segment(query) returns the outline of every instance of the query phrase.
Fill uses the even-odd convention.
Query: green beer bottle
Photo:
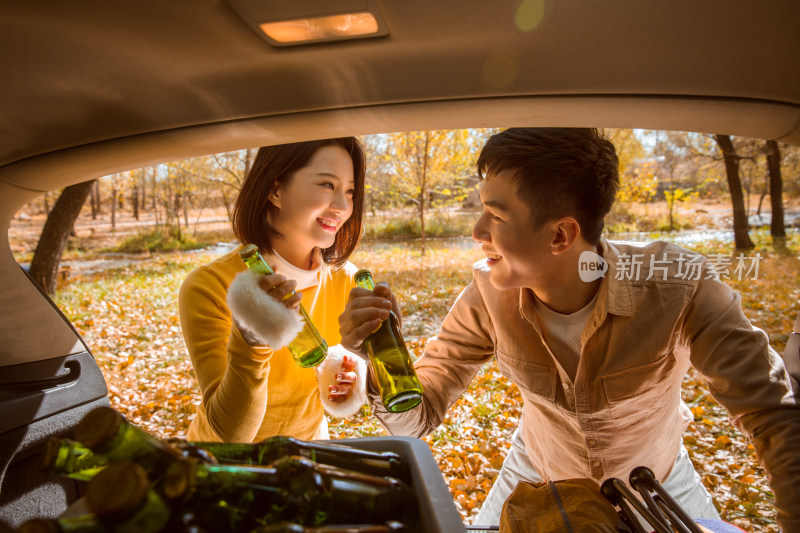
[[[93,515],[88,514],[74,517],[64,517],[52,519],[44,519],[42,518],[29,520],[20,525],[15,531],[18,533],[111,533],[111,529],[103,524]]]
[[[320,480],[320,486],[329,494],[323,500],[328,504],[324,511],[328,515],[327,524],[341,524],[352,523],[355,517],[362,523],[375,524],[393,520],[397,520],[411,524],[416,522],[417,510],[416,497],[407,484],[393,478],[372,476],[319,464],[300,457],[286,457],[276,461],[271,465],[282,479],[289,484],[290,492],[299,495],[310,488],[310,480]]]
[[[105,456],[94,453],[90,449],[78,442],[66,439],[54,438],[47,442],[43,457],[43,470],[50,475],[69,477],[77,480],[88,481],[108,465],[108,460]]]
[[[186,447],[198,448],[207,451],[220,462],[229,463],[267,465],[285,456],[300,456],[320,464],[332,466],[369,475],[394,477],[408,483],[410,479],[408,467],[398,454],[391,452],[378,452],[359,449],[344,445],[315,441],[311,442],[284,436],[274,436],[257,443],[182,442],[173,440],[175,448],[182,450]]]
[[[18,533],[115,533],[117,524],[108,525],[102,522],[92,513],[71,517],[61,517],[53,519],[32,519],[22,524],[18,529],[14,530]],[[197,524],[192,513],[183,513],[174,518],[158,531],[163,531],[173,533],[217,533],[229,533],[221,530],[213,530],[207,531]],[[9,528],[8,532],[13,533]]]
[[[382,525],[356,524],[328,525],[306,527],[300,524],[284,522],[261,527],[253,530],[251,533],[410,533],[411,530],[401,523],[392,521]]]
[[[209,465],[192,458],[187,458],[182,461],[173,464],[168,468],[161,486],[162,492],[173,507],[177,506],[192,509],[199,521],[205,525],[211,525],[210,529],[216,532],[226,533],[238,531],[246,531],[255,526],[258,520],[268,524],[292,518],[286,514],[290,512],[282,490],[268,474],[260,475],[241,470],[252,467],[240,465],[223,464]]]
[[[295,361],[302,367],[314,367],[321,363],[327,355],[328,346],[313,324],[301,302],[299,309],[303,322],[303,328],[297,336],[287,347]],[[240,256],[250,269],[261,274],[275,274],[272,269],[261,256],[256,245],[248,244],[239,251]],[[293,295],[294,291],[286,297]]]
[[[150,474],[159,478],[169,465],[182,457],[181,452],[129,423],[122,414],[109,407],[98,407],[86,415],[76,427],[74,433],[75,440],[96,454],[104,455],[109,462],[127,459],[136,461]]]
[[[286,521],[309,525],[318,525],[328,523],[352,523],[354,518],[369,523],[382,523],[392,519],[412,523],[416,518],[416,500],[409,487],[396,479],[371,476],[320,465],[300,457],[285,457],[266,467],[225,464],[209,465],[190,460],[173,463],[168,469],[162,489],[165,496],[172,501],[180,501],[197,509],[210,503],[224,501],[227,507],[236,509],[240,513],[237,525],[240,529]]]
[[[54,438],[47,442],[43,456],[43,471],[51,475],[71,478],[82,481],[89,481],[109,464],[108,456],[93,451],[79,442],[67,439]],[[184,457],[195,457],[203,462],[216,463],[216,458],[208,451],[185,441],[177,440],[166,442],[172,445]],[[167,461],[173,460],[174,456],[170,453],[167,457]]]
[[[97,517],[100,522],[108,526],[116,533],[144,533],[161,531],[170,520],[170,510],[164,501],[152,488],[146,472],[140,465],[132,461],[115,461],[94,477],[87,486],[86,503],[89,510]]]
[[[394,312],[390,310],[390,317],[383,321],[379,328],[365,339],[364,345],[369,356],[372,368],[377,378],[383,404],[389,412],[401,412],[406,411],[418,405],[422,398],[423,389],[414,369],[412,361],[399,328],[399,321]],[[358,286],[372,290],[375,286],[370,272],[364,268],[355,272],[354,279]]]

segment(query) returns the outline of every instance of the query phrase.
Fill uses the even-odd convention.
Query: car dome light
[[[317,0],[302,0],[296,3],[289,3],[272,0],[228,0],[228,3],[247,24],[272,45],[277,46],[286,46],[383,36],[389,33],[377,6],[373,0],[348,0],[336,4],[337,10],[331,9],[330,2]]]
[[[262,31],[271,39],[280,43],[285,44],[337,39],[352,37],[364,36],[377,33],[379,28],[377,20],[371,12],[334,15],[329,16],[259,24]]]

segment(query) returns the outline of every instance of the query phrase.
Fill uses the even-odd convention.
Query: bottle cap
[[[139,509],[145,501],[150,484],[145,471],[141,466],[132,461],[125,460],[113,463],[96,475],[88,484],[86,498],[87,507],[102,520],[115,521],[123,520]]]
[[[179,441],[176,439],[173,441],[169,441],[166,443],[177,450],[183,458],[191,458],[196,460],[201,463],[214,464],[218,464],[219,462],[215,455],[211,452],[197,445],[191,444],[185,441]]]
[[[369,288],[374,288],[374,284],[371,273],[368,269],[360,269],[355,273],[353,278],[355,282],[361,286],[366,286]]]
[[[243,259],[250,257],[257,253],[258,253],[258,247],[254,244],[246,244],[239,252],[239,256]]]
[[[117,435],[124,420],[123,416],[112,408],[108,407],[99,407],[86,415],[76,427],[74,433],[75,439],[92,450],[96,451],[110,441]]]
[[[196,475],[196,470],[198,459],[187,457],[174,462],[167,468],[162,485],[162,491],[165,497],[172,500],[184,498],[192,493],[195,485]]]

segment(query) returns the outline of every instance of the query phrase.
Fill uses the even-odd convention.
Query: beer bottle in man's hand
[[[389,412],[399,412],[406,411],[418,405],[422,397],[423,389],[414,369],[412,361],[399,328],[399,320],[391,310],[389,318],[383,321],[379,328],[365,339],[364,344],[370,360],[372,369],[377,378],[383,404]],[[354,279],[358,286],[372,290],[374,289],[374,283],[370,272],[364,268],[356,272]]]

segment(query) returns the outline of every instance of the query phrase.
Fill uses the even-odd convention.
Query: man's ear
[[[575,242],[581,234],[580,226],[576,219],[569,217],[565,217],[553,222],[552,226],[553,230],[553,239],[551,243],[551,250],[554,255],[559,255],[567,251]]]

